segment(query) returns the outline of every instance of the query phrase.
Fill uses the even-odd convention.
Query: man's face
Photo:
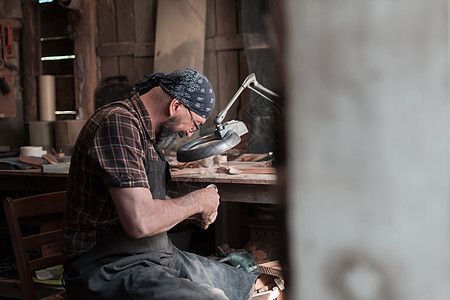
[[[182,138],[186,136],[186,132],[182,131],[177,131],[174,129],[180,122],[180,116],[173,116],[167,121],[162,124],[160,130],[156,134],[156,142],[154,145],[155,149],[159,151],[169,148],[172,144],[178,135]]]
[[[180,113],[174,116],[170,117],[167,121],[162,124],[160,130],[156,134],[156,142],[154,146],[156,150],[162,150],[170,147],[178,135],[181,139],[186,136],[192,136],[193,133],[199,129],[199,126],[203,124],[207,120],[199,115],[193,113],[184,105],[180,104]]]

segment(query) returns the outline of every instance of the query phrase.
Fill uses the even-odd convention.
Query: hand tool
[[[4,94],[8,94],[12,91],[11,90],[3,74],[0,73],[0,89],[3,95]],[[0,71],[3,67],[4,65],[4,61],[1,57],[0,59]]]
[[[246,250],[242,249],[239,249],[234,251],[224,258],[218,261],[221,262],[226,262],[237,268],[243,269],[244,270],[248,272],[254,273],[258,270],[257,269],[256,263],[255,263],[250,255]]]

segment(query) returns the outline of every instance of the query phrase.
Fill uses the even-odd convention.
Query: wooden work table
[[[263,204],[275,204],[276,202],[273,191],[276,184],[276,175],[272,174],[240,174],[234,175],[215,173],[207,173],[205,174],[201,174],[177,176],[177,175],[172,176],[172,183],[169,188],[169,191],[177,191],[181,194],[184,194],[197,188],[205,187],[210,184],[214,184],[218,187],[219,193],[221,196],[221,201],[232,202],[258,203]]]
[[[172,183],[169,188],[169,191],[175,194],[182,194],[194,189],[204,187],[212,183],[218,187],[222,201],[237,202],[276,204],[276,200],[273,196],[272,190],[276,184],[276,175],[272,174],[239,174],[233,175],[217,173],[206,173],[204,174],[178,175],[172,175]],[[66,189],[68,172],[46,173],[41,173],[39,169],[32,169],[30,170],[0,170],[0,190],[11,190],[32,191],[45,192],[58,191]]]
[[[275,191],[277,179],[275,174],[238,174],[234,175],[218,173],[206,173],[202,174],[178,175],[172,175],[172,182],[169,188],[169,196],[174,197],[181,196],[196,189],[204,187],[212,183],[217,186],[221,197],[221,202],[231,203],[233,202],[244,203],[267,204],[277,204],[277,199]],[[0,190],[13,190],[26,191],[47,192],[65,190],[67,184],[68,172],[48,173],[43,173],[38,169],[33,169],[29,170],[0,170]],[[227,213],[226,204],[219,206],[219,216],[216,221],[215,232],[215,244],[219,245],[225,242],[231,242],[236,234],[229,228],[230,223],[237,227],[235,220],[229,221],[231,217],[231,213]]]

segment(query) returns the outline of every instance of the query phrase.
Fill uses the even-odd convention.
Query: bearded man
[[[64,221],[65,250],[67,257],[64,267],[64,283],[69,299],[247,299],[251,297],[256,275],[177,249],[166,235],[168,230],[187,218],[195,218],[205,229],[215,221],[220,197],[214,188],[203,188],[176,199],[165,197],[170,177],[169,165],[160,151],[170,146],[177,136],[191,136],[210,116],[215,104],[215,96],[210,82],[201,72],[191,69],[181,69],[166,75],[161,73],[144,75],[147,79],[137,83],[138,93],[126,100],[107,104],[90,117],[79,134],[72,157],[67,190],[68,195]]]

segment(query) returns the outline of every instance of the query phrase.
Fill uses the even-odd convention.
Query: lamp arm
[[[260,85],[255,85],[253,88],[250,84],[248,87],[248,88],[267,100],[277,106],[277,104],[271,99],[260,91],[261,90],[270,95],[276,97],[280,97],[279,95],[266,88],[259,84]]]
[[[246,78],[240,87],[237,91],[223,110],[215,117],[214,122],[216,126],[220,127],[220,126],[229,110],[234,103],[243,91],[247,87],[260,95],[264,98],[273,103],[274,103],[272,99],[262,93],[263,92],[275,97],[279,97],[277,94],[261,85],[256,79],[255,73],[250,73]]]

